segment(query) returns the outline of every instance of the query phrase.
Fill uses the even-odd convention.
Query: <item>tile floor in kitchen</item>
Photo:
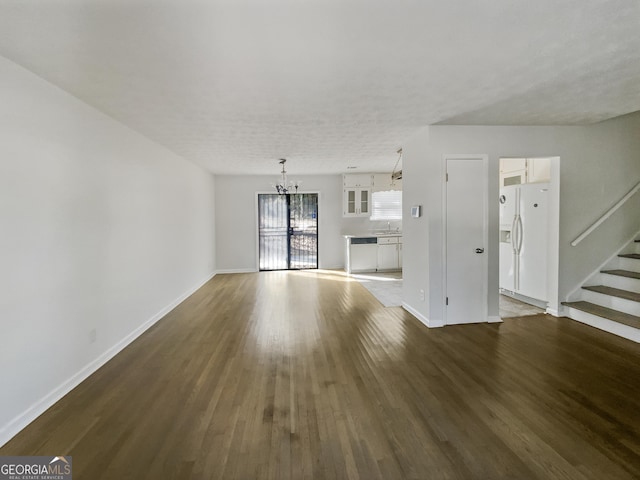
[[[356,279],[366,288],[386,307],[402,305],[402,271],[395,272],[353,274],[352,277]],[[500,295],[499,308],[501,318],[509,318],[536,315],[544,313],[544,309],[520,301],[506,295]]]

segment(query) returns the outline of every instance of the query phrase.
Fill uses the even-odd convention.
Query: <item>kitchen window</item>
[[[373,192],[372,197],[372,204],[370,220],[375,221],[379,221],[402,220],[402,191],[398,190],[394,190],[392,191],[383,191]]]

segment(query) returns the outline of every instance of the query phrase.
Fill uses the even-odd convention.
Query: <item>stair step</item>
[[[576,302],[561,302],[565,306],[579,310],[629,326],[635,328],[640,328],[640,317],[628,314],[612,309],[584,301],[578,301]]]
[[[640,293],[625,290],[606,286],[600,285],[594,286],[582,286],[583,289],[599,293],[616,297],[637,302],[640,302]]]
[[[618,257],[625,258],[637,259],[640,260],[640,254],[634,253],[630,253],[632,254],[622,254],[618,255]]]
[[[601,273],[612,275],[620,276],[629,278],[640,279],[640,272],[633,272],[633,271],[614,269],[616,270],[611,270],[601,271]]]

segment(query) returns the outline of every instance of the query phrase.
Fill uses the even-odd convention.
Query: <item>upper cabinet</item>
[[[361,188],[352,187],[344,189],[344,200],[343,217],[366,217],[370,216],[370,204],[371,190],[366,188]]]
[[[371,195],[373,179],[372,174],[345,174],[343,177],[343,217],[366,217],[370,216],[371,199]]]
[[[367,217],[371,215],[371,189],[373,182],[373,176],[369,173],[358,173],[354,174],[346,174],[342,176],[342,183],[344,187],[342,199],[342,215],[345,217]]]
[[[519,173],[527,169],[527,158],[500,158],[500,173]]]
[[[551,158],[500,158],[500,187],[522,184],[548,182],[550,181],[550,176]]]
[[[367,174],[343,174],[343,185],[345,188],[354,187],[371,188],[373,180],[373,175],[369,173]]]
[[[372,192],[395,190],[402,190],[402,180],[397,180],[393,181],[391,177],[391,173],[375,173],[373,175]]]
[[[342,215],[345,217],[367,217],[371,215],[371,186],[373,182],[373,176],[369,173],[356,173],[342,176],[342,182],[344,186],[342,201]]]
[[[373,173],[361,174],[343,174],[343,217],[369,217],[371,214],[371,197],[373,192],[387,191],[392,190],[402,190],[402,181],[398,180],[392,181],[391,173]]]
[[[527,183],[545,183],[550,181],[551,175],[551,158],[536,158],[527,160]]]
[[[527,183],[527,158],[500,158],[500,187]]]

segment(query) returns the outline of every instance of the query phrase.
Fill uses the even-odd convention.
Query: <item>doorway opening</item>
[[[318,193],[302,193],[300,194],[258,194],[258,221],[259,271],[313,269],[318,269]]]
[[[546,312],[556,315],[558,307],[559,205],[559,157],[544,157],[508,158],[499,159],[500,174],[499,193],[499,284],[500,297],[499,308],[501,318],[534,315]]]

